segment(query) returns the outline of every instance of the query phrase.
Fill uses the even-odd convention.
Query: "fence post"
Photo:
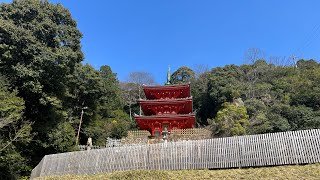
[[[289,133],[288,131],[290,139],[293,146],[294,155],[295,157],[294,156],[295,162],[296,165],[299,161],[298,162],[298,157],[296,147],[296,139],[293,135],[293,133],[295,132],[291,131]]]
[[[92,146],[92,138],[90,136],[87,141],[87,150],[91,150]]]
[[[243,136],[237,136],[238,141],[239,145],[239,168],[240,170],[242,166],[243,152],[243,147],[244,149],[243,144],[243,140],[242,142],[243,137],[242,139]]]

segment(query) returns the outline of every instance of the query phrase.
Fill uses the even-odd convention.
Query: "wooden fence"
[[[184,140],[193,140],[208,139],[212,138],[212,133],[210,130],[203,128],[192,128],[188,129],[172,129],[171,131],[168,139],[171,141]]]
[[[80,151],[88,150],[88,146],[86,145],[78,145]],[[93,149],[102,149],[107,147],[105,146],[92,146],[90,147],[91,151]]]
[[[177,142],[171,142],[156,144],[143,145],[97,149],[86,151],[73,152],[49,155],[46,155],[38,165],[32,170],[31,178],[46,176],[70,174],[91,174],[124,170],[149,169],[169,170],[190,169],[205,169],[247,167],[280,165],[293,164],[320,163],[320,129],[313,130],[291,131],[278,133],[241,136]]]

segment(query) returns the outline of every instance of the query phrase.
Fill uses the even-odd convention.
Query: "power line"
[[[314,41],[315,40],[319,37],[320,33],[320,24],[318,24],[314,25],[314,26],[304,42],[303,45],[296,49],[293,54],[292,57],[294,56],[296,58],[298,55],[298,57],[302,55],[303,51],[305,51]],[[297,56],[295,56],[296,54]]]

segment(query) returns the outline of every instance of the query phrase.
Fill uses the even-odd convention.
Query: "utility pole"
[[[89,107],[83,107],[81,111],[80,121],[77,134],[76,141],[76,145],[78,145],[79,141],[79,136],[82,123],[83,113],[84,115],[84,109],[87,109]]]
[[[295,69],[296,68],[297,68],[296,58],[298,58],[294,55],[291,56],[291,57],[293,61]]]

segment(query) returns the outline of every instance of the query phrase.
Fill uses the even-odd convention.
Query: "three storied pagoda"
[[[195,125],[195,114],[193,113],[193,109],[192,98],[190,94],[190,84],[174,85],[170,85],[170,77],[168,72],[167,82],[165,86],[142,86],[146,97],[146,101],[141,99],[138,101],[143,111],[144,115],[140,116],[138,115],[134,116],[137,123],[141,130],[148,130],[152,136],[161,136],[164,131],[170,131],[174,128],[181,129],[193,128]]]

